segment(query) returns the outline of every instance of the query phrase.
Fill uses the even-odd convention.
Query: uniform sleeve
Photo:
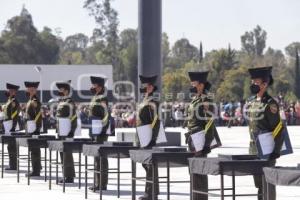
[[[71,122],[71,130],[68,136],[70,137],[74,137],[74,134],[77,127],[77,122],[76,107],[74,102],[70,100],[68,103],[71,105],[69,106],[68,107],[70,112],[68,112],[72,114],[70,114]]]
[[[7,105],[6,106],[6,116],[5,116],[7,120],[12,120],[12,114],[11,116],[12,112],[12,104],[11,103]]]
[[[279,111],[279,107],[277,103],[273,100],[268,104],[268,105],[266,108],[265,114],[267,118],[268,123],[269,121],[270,130],[274,131],[277,127],[280,122],[281,124],[281,121]],[[282,146],[284,138],[283,137],[283,123],[282,126],[279,130],[278,134],[274,137],[275,145],[274,152],[278,154],[280,153]]]
[[[39,133],[40,133],[42,125],[42,116],[41,103],[38,101],[36,101],[36,116],[35,114],[37,129],[36,127],[36,132]]]
[[[100,118],[102,120],[106,118],[107,118],[108,114],[108,105],[107,101],[103,100],[100,100],[100,99],[96,101],[96,105],[93,106],[91,110],[92,114],[92,116]],[[107,121],[106,119],[105,126],[107,122]]]
[[[150,104],[143,107],[140,113],[139,117],[142,125],[152,124],[152,123],[154,119],[155,115],[157,115],[158,103],[154,102],[151,102]],[[156,141],[156,139],[158,135],[160,125],[160,121],[158,119],[154,126],[152,130],[152,139],[149,145],[150,146],[154,146]]]
[[[204,104],[204,114],[207,119],[205,120],[206,122],[205,127],[207,127],[208,128],[205,136],[205,147],[210,147],[211,144],[214,138],[215,130],[214,117],[214,113],[215,109],[213,104],[212,106],[212,99],[208,99],[207,101],[207,105]]]
[[[11,104],[11,109],[9,113],[11,113],[11,119],[13,122],[12,128],[11,131],[15,131],[19,118],[20,107],[19,103],[15,98]]]

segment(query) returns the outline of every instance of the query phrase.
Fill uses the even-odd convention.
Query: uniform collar
[[[203,93],[199,95],[195,95],[193,98],[193,101],[200,99],[203,99],[207,97],[207,95]]]
[[[65,96],[60,98],[61,101],[65,101],[69,99],[71,99],[71,97],[69,96]]]
[[[269,97],[269,95],[267,91],[262,95],[264,96],[260,97],[257,97],[256,95],[256,100],[261,102],[265,102]]]

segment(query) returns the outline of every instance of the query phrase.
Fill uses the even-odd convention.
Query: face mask
[[[58,94],[60,96],[64,96],[64,93],[59,91]]]
[[[140,88],[140,93],[146,93],[147,91],[147,89],[145,88]]]
[[[260,87],[259,86],[255,84],[251,84],[250,89],[250,90],[252,94],[256,94],[259,93],[260,89]]]
[[[190,86],[190,92],[193,93],[197,93],[197,91],[198,93],[197,88],[192,86],[191,88]]]
[[[91,86],[90,91],[94,96],[96,93],[96,89],[93,87],[92,88]]]

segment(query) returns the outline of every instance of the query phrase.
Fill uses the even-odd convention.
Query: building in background
[[[106,85],[108,92],[108,97],[112,99],[113,79],[113,73],[111,65],[0,65],[0,103],[6,102],[6,98],[4,93],[6,90],[6,83],[9,82],[20,86],[20,91],[18,94],[18,98],[20,102],[26,102],[26,97],[25,92],[24,81],[40,81],[39,91],[42,89],[42,95],[39,92],[39,96],[42,96],[44,104],[45,103],[57,99],[57,89],[55,85],[55,81],[60,81],[71,80],[71,84],[73,89],[73,96],[75,101],[82,102],[89,102],[91,97],[90,89],[91,85],[90,80],[90,75],[99,76],[103,76],[107,78]]]

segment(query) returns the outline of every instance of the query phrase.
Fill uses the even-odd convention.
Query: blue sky
[[[289,44],[294,41],[300,41],[300,0],[163,0],[163,31],[167,32],[171,43],[182,37],[188,38],[194,45],[198,46],[200,41],[203,41],[204,51],[226,47],[230,42],[232,47],[240,49],[240,37],[246,30],[251,30],[258,24],[262,26],[268,33],[267,45],[277,49],[283,49]],[[8,19],[20,13],[23,3],[32,15],[36,27],[40,30],[45,26],[54,29],[58,27],[62,29],[61,37],[81,32],[90,36],[95,25],[93,18],[89,16],[87,10],[83,8],[83,4],[84,0],[0,0],[0,30],[3,30]],[[136,28],[138,20],[138,0],[114,0],[113,7],[119,12],[120,30],[127,28]]]

